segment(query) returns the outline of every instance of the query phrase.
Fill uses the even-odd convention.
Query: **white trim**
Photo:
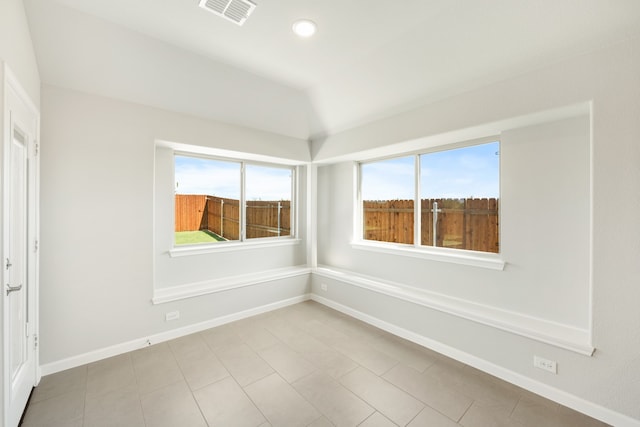
[[[609,424],[622,427],[640,427],[640,421],[596,404],[556,388],[530,378],[440,342],[415,333],[377,318],[315,294],[311,294],[312,300],[327,306],[393,334],[473,367],[563,405]]]
[[[172,149],[175,151],[184,153],[197,154],[227,159],[228,160],[246,161],[263,163],[281,166],[285,165],[292,166],[303,165],[307,164],[309,160],[286,158],[253,153],[230,150],[205,146],[173,142],[156,138],[154,145]]]
[[[305,196],[306,206],[306,245],[307,265],[312,268],[317,268],[317,208],[318,204],[317,187],[317,177],[318,169],[317,165],[311,164],[306,165],[306,192]]]
[[[292,200],[289,206],[293,205],[290,210],[290,223],[291,225],[290,236],[296,239],[300,239],[300,201],[302,201],[300,187],[300,165],[292,167],[292,173],[291,188]]]
[[[242,241],[220,242],[211,244],[183,246],[172,248],[168,252],[171,258],[220,252],[230,252],[254,249],[259,248],[296,245],[301,244],[301,239],[292,237],[275,237],[273,238],[259,238]]]
[[[160,304],[183,299],[245,287],[261,284],[267,282],[310,274],[311,268],[304,266],[302,267],[290,267],[270,270],[209,280],[164,288],[154,289],[152,300],[153,304]]]
[[[590,332],[589,342],[593,345],[593,334],[594,322],[593,317],[594,303],[593,305],[594,297],[593,293],[594,287],[594,232],[595,228],[594,219],[594,145],[593,137],[594,133],[593,127],[594,121],[593,101],[589,101],[589,106],[589,192],[589,230],[588,237],[589,241],[588,245],[589,257],[588,286],[588,321]]]
[[[415,247],[417,246],[385,242],[359,240],[351,242],[351,246],[355,249],[364,250],[402,256],[406,256],[437,261],[484,268],[503,271],[506,263],[498,254],[446,248],[436,248],[424,246]]]
[[[479,323],[588,356],[593,355],[594,349],[591,345],[591,334],[589,330],[536,317],[530,316],[499,308],[412,287],[395,282],[386,281],[345,270],[325,267],[320,267],[314,270],[314,274],[336,280],[375,292],[423,306]]]
[[[174,329],[123,343],[99,349],[82,354],[46,364],[41,366],[42,375],[48,375],[101,360],[146,347],[150,345],[161,343],[246,318],[282,308],[291,305],[306,301],[310,299],[309,293],[302,295],[227,315],[180,328]]]

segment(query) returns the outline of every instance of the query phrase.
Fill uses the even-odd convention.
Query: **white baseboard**
[[[588,401],[571,394],[494,364],[470,354],[444,344],[440,342],[415,333],[362,312],[315,294],[311,294],[311,299],[322,304],[393,334],[480,370],[558,403],[594,418],[617,427],[640,427],[640,421]]]
[[[323,266],[319,266],[312,274],[336,280],[381,294],[420,305],[478,323],[578,353],[589,357],[594,353],[594,348],[591,343],[591,331],[573,326],[491,306],[420,289],[399,283],[384,280],[346,270]]]
[[[174,339],[242,319],[257,315],[302,302],[310,299],[310,294],[302,295],[268,304],[228,315],[219,317],[202,322],[148,336],[96,350],[40,366],[40,374],[44,376],[108,358],[156,344]]]

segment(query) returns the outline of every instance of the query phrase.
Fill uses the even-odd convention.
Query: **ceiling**
[[[242,28],[199,8],[197,0],[24,0],[43,83],[55,85],[259,129],[307,140],[334,133],[447,97],[509,78],[563,59],[640,35],[640,0],[254,0],[258,6]],[[292,22],[300,17],[315,20],[319,30],[312,39],[300,39],[291,32]]]

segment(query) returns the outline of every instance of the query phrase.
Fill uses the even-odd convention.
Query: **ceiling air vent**
[[[256,4],[249,0],[200,0],[199,6],[204,9],[233,22],[239,25],[243,25],[246,20],[256,7]]]

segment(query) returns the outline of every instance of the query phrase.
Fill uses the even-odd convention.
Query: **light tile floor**
[[[558,426],[600,426],[604,424],[474,369],[318,304],[309,301],[150,347],[44,377],[34,392],[25,416],[23,427],[48,426],[121,427],[260,426],[361,426],[365,427],[384,426],[476,427],[485,426],[551,427]]]

